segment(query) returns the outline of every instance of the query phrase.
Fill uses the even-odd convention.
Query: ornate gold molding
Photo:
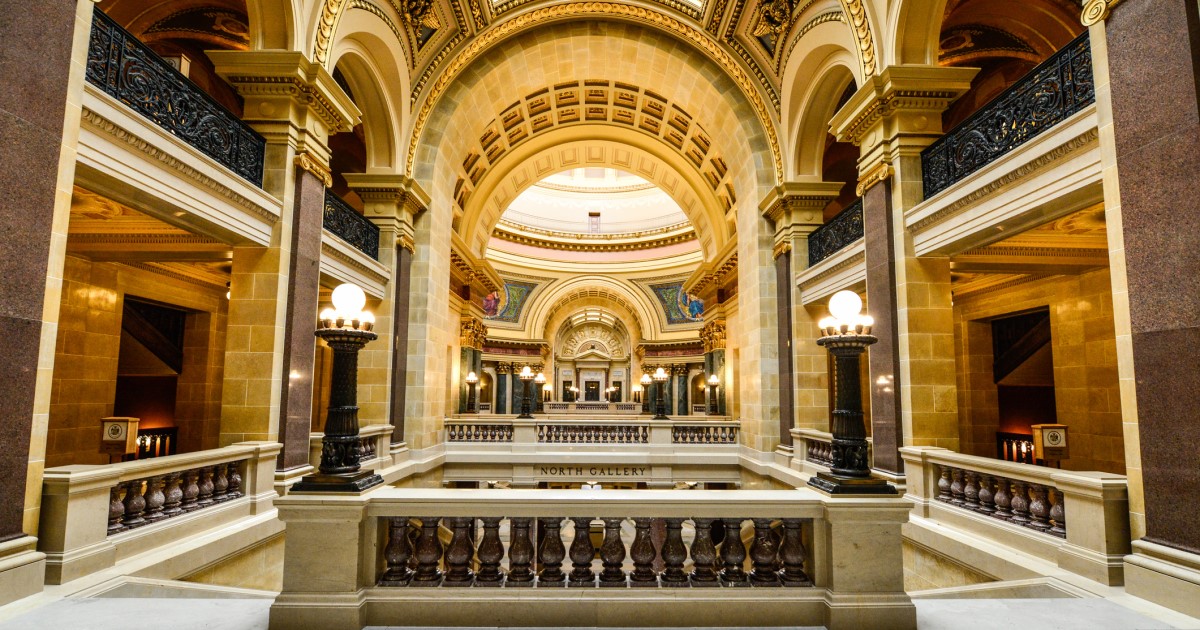
[[[407,234],[402,234],[397,239],[397,244],[411,253],[409,254],[415,254],[415,242],[412,236]]]
[[[492,46],[526,27],[568,18],[607,15],[631,19],[661,28],[688,41],[699,48],[728,73],[750,103],[766,136],[772,153],[775,181],[783,181],[782,153],[771,114],[760,93],[736,59],[724,50],[704,32],[668,15],[640,6],[598,1],[585,1],[544,7],[525,13],[482,33],[468,43],[464,49],[452,58],[430,90],[416,116],[406,161],[406,172],[413,172],[417,148],[429,117],[440,98],[461,71]],[[841,0],[859,4],[861,10],[861,0]]]
[[[478,318],[472,317],[463,317],[460,321],[460,342],[461,346],[480,350],[484,348],[488,332],[488,328]]]
[[[1109,17],[1111,10],[1121,2],[1121,0],[1087,0],[1083,8],[1081,15],[1081,22],[1085,27],[1089,27],[1100,22],[1104,21]]]
[[[700,337],[703,344],[703,350],[705,354],[715,350],[724,349],[726,346],[726,324],[724,320],[720,319],[716,319],[706,324],[700,332]]]
[[[503,226],[497,226],[492,235],[503,240],[544,249],[571,251],[598,252],[613,252],[636,251],[660,248],[696,240],[697,236],[693,230],[657,238],[649,238],[619,242],[592,241],[582,240],[569,241],[564,239],[572,237],[578,239],[580,235],[563,234],[561,241],[554,238],[540,238],[505,229]],[[589,235],[583,235],[584,239]]]
[[[858,45],[860,60],[864,76],[870,76],[875,74],[877,66],[873,40],[865,8],[862,0],[840,0]]]
[[[325,0],[322,8],[321,15],[316,34],[314,49],[314,58],[318,63],[323,65],[328,62],[333,36],[336,30],[337,23],[348,0]]]
[[[886,162],[879,162],[865,173],[861,175],[858,183],[856,187],[856,195],[861,198],[867,190],[877,184],[882,183],[892,177],[894,172],[890,163]]]
[[[323,183],[326,188],[331,187],[333,182],[332,178],[332,174],[329,167],[307,150],[298,154],[294,159],[294,165],[299,168],[310,173]]]
[[[790,243],[786,241],[781,241],[774,246],[772,255],[773,259],[777,259],[781,256],[792,251],[792,247]]]

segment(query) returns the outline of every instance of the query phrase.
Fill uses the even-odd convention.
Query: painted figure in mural
[[[698,321],[702,319],[704,306],[702,300],[691,294],[686,294],[680,290],[679,296],[680,308],[685,313],[685,317],[693,321]]]
[[[483,310],[486,317],[494,317],[498,316],[500,303],[498,291],[494,291],[484,296],[482,303]]]

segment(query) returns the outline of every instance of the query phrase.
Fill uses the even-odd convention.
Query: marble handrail
[[[273,486],[275,464],[281,445],[275,442],[244,442],[217,449],[106,465],[70,465],[47,469],[44,474],[39,550],[47,554],[47,583],[62,583],[113,565],[119,559],[178,541],[178,530],[193,533],[266,511],[277,496]]]
[[[917,515],[951,525],[1053,562],[1066,569],[1105,584],[1123,583],[1123,558],[1130,550],[1127,477],[1121,475],[1091,471],[1071,471],[969,455],[933,447],[906,447],[899,449],[905,464],[908,497]]]

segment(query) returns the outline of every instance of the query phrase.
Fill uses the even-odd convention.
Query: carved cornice
[[[960,290],[953,290],[954,298],[960,300],[985,294],[1012,288],[1018,286],[1050,277],[1053,274],[1032,274],[1028,275],[1024,275],[997,283],[984,285],[977,288],[973,288],[968,286]]]
[[[356,110],[347,112],[330,98],[323,94],[320,88],[297,77],[229,75],[225,79],[235,87],[241,97],[287,97],[316,114],[331,134],[351,130],[361,114]],[[249,120],[257,120],[252,113],[245,117]]]
[[[278,220],[279,216],[226,186],[197,170],[189,164],[178,159],[169,153],[146,141],[136,134],[125,129],[96,112],[85,107],[82,111],[82,120],[108,136],[159,162],[171,170],[183,175],[197,184],[213,192],[268,223],[273,224]]]
[[[294,165],[298,168],[308,172],[321,181],[326,188],[332,187],[333,182],[332,173],[328,166],[310,152],[308,151],[302,151],[294,159]]]
[[[208,236],[186,233],[155,234],[149,233],[79,233],[72,231],[69,242],[81,244],[143,245],[224,245],[219,241]]]
[[[1081,22],[1086,28],[1107,19],[1112,9],[1119,4],[1122,0],[1088,0],[1083,8],[1081,16]]]
[[[478,318],[472,317],[462,317],[460,321],[460,345],[464,347],[480,350],[484,348],[488,332],[488,328]]]
[[[870,188],[891,178],[894,172],[891,164],[887,162],[880,162],[871,167],[869,171],[861,175],[858,183],[856,187],[856,195],[861,198]]]
[[[526,27],[572,17],[584,18],[601,15],[612,15],[646,22],[681,37],[698,47],[727,72],[749,102],[766,136],[771,149],[775,179],[780,182],[783,178],[782,154],[772,115],[757,88],[738,62],[702,31],[674,17],[640,6],[600,1],[587,1],[562,4],[539,8],[518,16],[478,35],[451,59],[431,88],[416,116],[406,162],[406,172],[413,172],[416,151],[432,110],[459,73],[492,46]]]
[[[1097,142],[1098,138],[1098,129],[1092,128],[1079,135],[1031,160],[1011,171],[984,185],[976,188],[970,193],[949,204],[944,208],[920,220],[909,228],[914,231],[921,231],[934,224],[939,223],[956,215],[983,199],[1021,179],[1048,168]]]
[[[695,285],[690,288],[689,292],[697,293],[701,291],[711,284],[719,284],[723,282],[725,278],[732,274],[736,274],[738,262],[738,256],[736,252],[723,263],[714,269],[711,273],[707,273],[697,281]]]
[[[161,264],[125,261],[118,264],[159,275],[178,281],[198,286],[215,291],[225,291],[227,286],[216,282],[210,281],[195,275],[191,275],[163,267]]]
[[[696,240],[696,234],[692,230],[659,238],[649,238],[612,243],[614,242],[578,240],[570,241],[535,237],[507,230],[500,225],[493,232],[493,236],[508,241],[544,249],[571,251],[596,252],[615,252],[654,249]],[[578,235],[565,234],[562,238],[578,238]]]
[[[480,273],[476,271],[471,263],[458,253],[452,250],[450,254],[452,266],[462,274],[465,280],[469,283],[478,280],[487,291],[497,291],[501,288],[495,284],[485,273]]]
[[[700,333],[704,353],[708,353],[715,350],[724,349],[726,346],[726,339],[727,329],[725,321],[721,319],[716,319],[704,325]]]

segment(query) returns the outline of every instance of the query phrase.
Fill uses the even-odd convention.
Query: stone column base
[[[42,592],[45,578],[45,554],[36,550],[37,539],[30,536],[23,536],[18,538],[0,543],[0,606]]]
[[[1194,617],[1200,617],[1200,556],[1176,549],[1143,540],[1132,541],[1133,553],[1125,557],[1124,571],[1125,589],[1130,594]]]

